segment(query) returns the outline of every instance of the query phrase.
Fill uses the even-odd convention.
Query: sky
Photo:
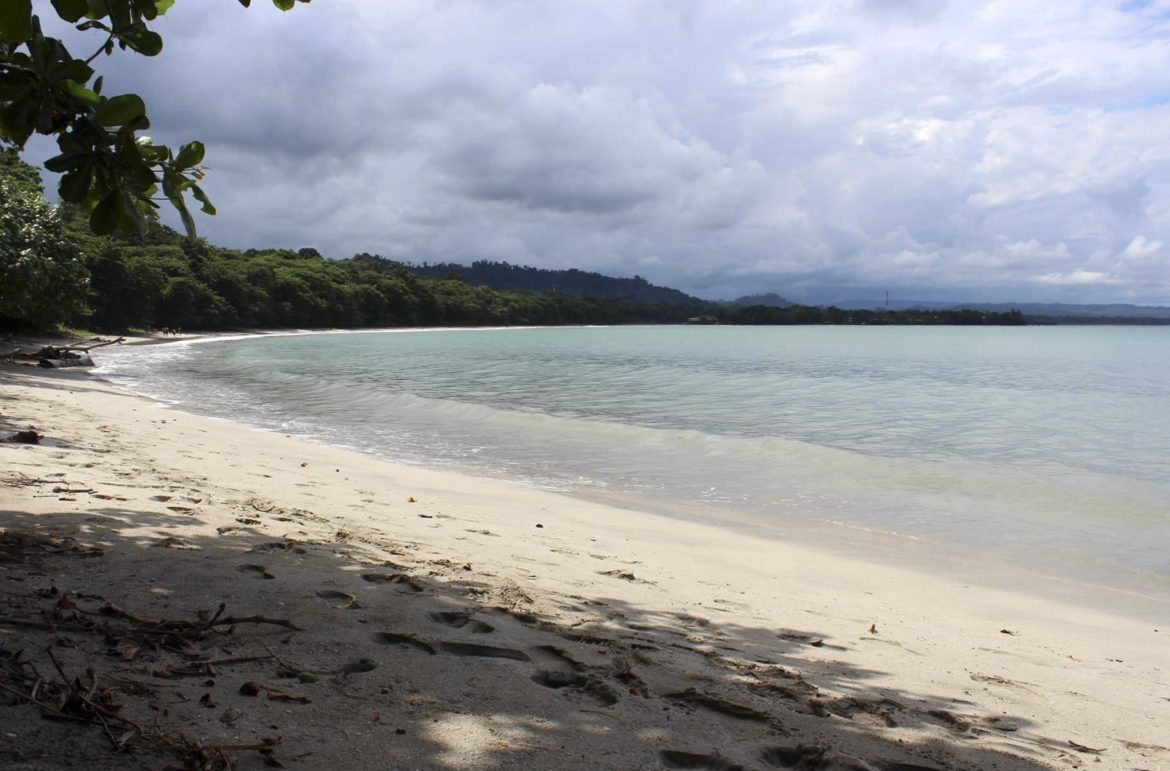
[[[125,51],[98,62],[107,94],[135,91],[146,99],[156,142],[204,141],[208,147],[206,189],[221,213],[199,219],[200,234],[225,247],[314,247],[332,258],[367,252],[417,262],[489,260],[641,277],[713,300],[771,290],[798,302],[828,302],[881,297],[924,300],[1170,303],[1170,0],[759,0],[319,0],[282,14],[264,0],[245,10],[234,0],[181,0],[154,27],[165,39],[164,53],[152,61]],[[77,55],[90,43],[69,43]]]

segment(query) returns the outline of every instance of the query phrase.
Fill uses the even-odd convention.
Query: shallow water
[[[986,555],[1036,571],[1170,598],[1170,327],[647,327],[408,331],[306,335],[121,348],[102,355],[104,376],[182,408],[416,464],[443,467],[789,535],[833,527],[891,534],[969,555]]]

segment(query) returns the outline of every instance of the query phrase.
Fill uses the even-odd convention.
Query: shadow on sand
[[[199,500],[176,498],[168,514],[144,510],[108,494],[59,487],[54,496],[91,501],[83,510],[33,516],[13,509],[0,512],[0,711],[15,768],[89,767],[243,768],[503,768],[837,769],[907,771],[918,769],[1044,769],[1058,760],[1078,762],[1066,743],[1039,735],[1023,716],[981,716],[973,703],[944,695],[906,692],[872,683],[882,673],[849,667],[834,659],[846,646],[815,630],[742,627],[667,607],[640,607],[606,596],[530,597],[522,586],[477,574],[473,566],[418,557],[410,543],[356,541],[343,532],[330,541],[297,536],[297,523],[311,512],[240,502],[236,524],[211,537],[174,536],[174,525],[199,523]],[[49,496],[52,484],[11,478],[6,483]],[[109,718],[67,699],[78,695],[111,710]]]

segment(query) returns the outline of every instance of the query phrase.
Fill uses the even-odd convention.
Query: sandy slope
[[[707,527],[494,482],[394,465],[357,454],[165,410],[81,374],[10,367],[0,370],[0,437],[32,424],[47,438],[38,446],[0,443],[0,701],[0,767],[152,768],[235,759],[240,768],[263,768],[266,756],[250,747],[275,742],[270,758],[290,768],[879,768],[1170,768],[1170,628]],[[48,652],[82,698],[122,705],[115,718],[71,697]],[[110,727],[41,717],[46,710],[106,723]],[[258,615],[300,628],[220,620]],[[245,682],[260,686],[255,696],[239,692]],[[42,707],[20,702],[32,693]]]

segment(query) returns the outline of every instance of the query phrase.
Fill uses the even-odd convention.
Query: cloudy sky
[[[910,299],[1170,303],[1170,0],[722,0],[319,0],[283,15],[262,0],[246,11],[233,0],[183,0],[156,26],[167,46],[156,61],[122,53],[102,63],[108,93],[135,90],[147,98],[157,141],[205,140],[211,171],[206,186],[221,214],[200,220],[201,235],[231,247],[312,246],[335,258],[363,251],[413,261],[488,259],[634,275],[713,299],[771,290],[804,302],[890,295]]]

